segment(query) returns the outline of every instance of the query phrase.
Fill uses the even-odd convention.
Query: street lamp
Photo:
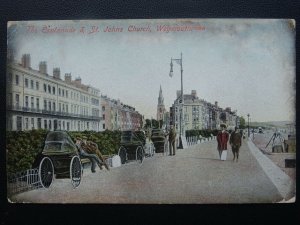
[[[175,59],[171,58],[170,69],[170,71],[169,76],[172,77],[173,75],[173,61],[174,61],[180,65],[181,71],[181,94],[179,102],[180,104],[180,125],[179,142],[179,148],[183,148],[182,141],[183,129],[182,123],[183,117],[183,84],[183,73],[182,56],[182,52],[181,54],[181,58],[179,59]]]
[[[248,120],[248,139],[250,137],[249,124],[249,120],[250,114],[249,113],[247,114]]]

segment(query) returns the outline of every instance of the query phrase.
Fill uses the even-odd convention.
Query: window
[[[29,106],[29,101],[28,103],[29,99],[28,101],[29,97],[27,96],[25,96],[25,107],[28,108]]]
[[[68,114],[68,105],[66,105],[66,111]]]
[[[36,98],[36,106],[38,110],[39,108],[39,98]]]
[[[27,123],[29,122],[28,118],[25,118],[25,129],[28,129],[29,124]]]
[[[89,122],[87,122],[87,130],[89,130]]]
[[[16,106],[19,107],[19,94],[16,94],[15,98],[16,96]]]
[[[71,90],[71,99],[73,99],[73,92]]]
[[[22,117],[18,116],[17,117],[17,122],[16,120],[17,124],[17,130],[20,131],[22,130]]]
[[[59,103],[59,112],[61,112],[61,103]]]
[[[65,130],[65,121],[63,121],[62,125],[63,123],[63,130]]]
[[[51,87],[52,86],[48,85],[48,93],[51,93]]]
[[[62,89],[62,95],[64,98],[64,89]]]
[[[68,98],[68,91],[66,89],[66,98]]]
[[[62,107],[62,111],[65,112],[65,105],[63,103]]]
[[[15,82],[16,80],[16,85],[19,85],[19,75],[16,75],[15,79],[16,77],[16,79]]]
[[[34,118],[31,118],[31,121],[32,129],[34,129]]]
[[[28,88],[29,83],[28,85],[28,80],[29,79],[25,78],[25,87]]]
[[[47,90],[47,86],[48,85],[44,84],[44,92],[48,91]]]
[[[37,128],[40,129],[41,129],[41,118],[38,118],[37,121]]]
[[[53,104],[53,111],[56,111],[56,106],[54,101]]]
[[[67,122],[67,131],[71,130],[70,129],[70,122]]]
[[[34,89],[34,82],[35,81],[31,80],[31,89]]]
[[[47,110],[47,102],[48,101],[44,100],[44,110]]]
[[[36,85],[36,90],[39,90],[39,82],[37,80]]]
[[[49,130],[51,130],[52,124],[51,125],[51,120],[49,120]]]
[[[58,92],[59,96],[61,96],[61,89],[59,87]]]
[[[55,87],[52,87],[52,92],[55,96]]]
[[[105,114],[103,114],[103,120],[105,120]]]
[[[47,120],[44,120],[44,129],[47,129]]]
[[[103,129],[105,129],[105,124],[103,124]]]
[[[31,97],[31,107],[33,110],[34,106],[34,97]]]
[[[48,102],[49,110],[50,112],[51,110],[51,101]]]
[[[102,106],[102,111],[105,111],[105,106]]]

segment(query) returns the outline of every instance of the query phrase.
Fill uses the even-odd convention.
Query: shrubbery
[[[48,131],[41,129],[42,130],[20,131],[6,131],[6,151],[7,173],[13,173],[29,169],[31,168],[33,163],[38,155],[43,149],[46,136]],[[77,136],[81,137],[86,136],[88,140],[90,140],[98,144],[99,148],[103,155],[108,155],[117,154],[120,144],[121,131],[112,131],[106,130],[102,132],[88,131],[79,132],[75,131],[67,132],[74,141]]]

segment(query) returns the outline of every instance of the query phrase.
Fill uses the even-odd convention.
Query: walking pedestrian
[[[239,132],[237,127],[235,127],[235,131],[232,132],[230,136],[229,142],[231,146],[234,157],[233,160],[234,162],[236,158],[236,162],[238,162],[239,154],[239,150],[242,144],[242,136],[240,132]]]
[[[175,151],[176,145],[175,147],[176,134],[175,127],[172,125],[171,125],[169,133],[169,147],[170,155],[175,155]]]
[[[226,130],[226,125],[224,124],[222,124],[220,125],[221,131],[219,131],[217,135],[218,149],[220,158],[222,161],[226,160],[227,154],[227,143],[229,138],[229,134]]]

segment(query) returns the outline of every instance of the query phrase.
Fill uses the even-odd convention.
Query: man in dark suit
[[[176,145],[175,147],[176,134],[175,127],[172,125],[171,124],[169,135],[169,147],[170,155],[175,155],[175,149]]]
[[[233,161],[235,161],[235,158],[237,163],[239,155],[239,150],[242,144],[242,136],[240,132],[239,133],[237,127],[235,127],[235,131],[232,132],[230,138],[229,142],[232,148],[232,151],[234,156]]]

